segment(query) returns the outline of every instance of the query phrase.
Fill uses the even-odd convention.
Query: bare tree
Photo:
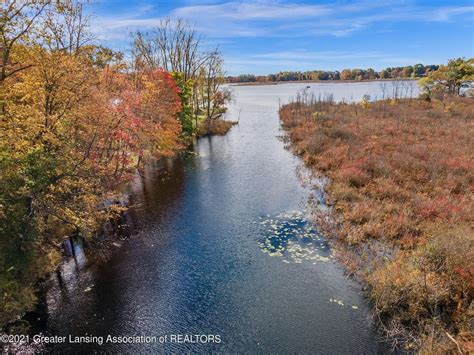
[[[192,81],[192,99],[190,103],[192,105],[193,117],[196,127],[200,116],[207,120],[209,130],[211,120],[220,118],[225,111],[225,103],[230,100],[230,90],[224,88],[223,58],[217,49],[212,51],[206,51],[202,49],[201,41],[192,25],[187,21],[180,19],[174,21],[168,19],[160,21],[159,26],[150,33],[137,32],[134,38],[133,54],[135,70],[139,72],[147,68],[161,68],[167,71],[181,73],[184,82]]]
[[[181,19],[173,22],[169,19],[161,21],[157,28],[151,33],[147,33],[137,32],[134,41],[134,57],[140,59],[143,63],[149,67],[154,68],[160,67],[167,71],[182,73],[185,81],[194,77],[203,64],[207,59],[207,54],[201,50],[201,41],[194,28],[191,24]]]
[[[55,6],[48,8],[43,17],[44,25],[43,44],[51,50],[58,50],[63,51],[73,55],[77,53],[80,48],[93,40],[93,37],[89,30],[90,16],[85,15],[83,9],[83,5],[87,2],[74,0],[63,0],[57,2]]]
[[[219,51],[215,50],[209,54],[207,59],[202,68],[201,76],[203,79],[203,84],[201,88],[201,96],[200,94],[202,108],[205,114],[205,118],[207,122],[208,135],[211,129],[212,121],[221,117],[225,112],[225,103],[231,100],[231,91],[227,88],[223,88],[223,84],[225,83],[223,68],[223,59]]]

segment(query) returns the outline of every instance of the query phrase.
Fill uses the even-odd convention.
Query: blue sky
[[[373,68],[377,70],[390,66],[401,66],[419,63],[428,64],[440,64],[453,57],[474,57],[474,0],[465,1],[392,1],[386,0],[326,1],[278,0],[216,1],[178,0],[174,1],[150,0],[97,0],[88,8],[92,13],[92,29],[96,38],[106,46],[126,51],[131,42],[130,33],[138,30],[149,31],[164,18],[182,18],[191,21],[204,40],[204,45],[210,48],[218,46],[225,57],[225,69],[230,76],[244,73],[265,74],[286,70],[340,70],[346,68]]]

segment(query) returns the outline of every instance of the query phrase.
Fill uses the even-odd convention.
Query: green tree
[[[462,58],[450,59],[447,65],[441,65],[436,71],[430,71],[425,78],[420,79],[418,83],[422,90],[423,94],[429,97],[433,94],[446,95],[460,95],[462,87],[463,88],[469,87],[474,79],[474,58],[466,59]]]
[[[374,70],[375,69],[370,68],[368,70],[367,68],[366,75],[368,80],[372,80],[376,78],[376,74]]]
[[[415,75],[415,77],[422,77],[425,73],[425,68],[423,64],[415,64],[413,68],[413,71]]]
[[[193,88],[194,84],[192,79],[185,80],[183,73],[173,72],[172,76],[176,82],[177,86],[179,87],[179,91],[178,95],[181,101],[181,112],[179,113],[179,117],[182,127],[183,134],[187,136],[191,136],[194,134],[196,127],[194,127],[193,122],[194,115],[193,114]]]
[[[385,79],[391,78],[390,77],[390,73],[385,69],[381,71],[380,72],[379,74],[380,78]]]

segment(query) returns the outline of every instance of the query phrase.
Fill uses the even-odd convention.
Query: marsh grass
[[[315,172],[330,178],[326,188],[334,222],[329,230],[347,252],[340,257],[348,269],[368,283],[376,318],[382,328],[395,345],[413,349],[420,349],[426,353],[472,351],[474,345],[470,320],[474,313],[472,306],[474,281],[474,235],[472,231],[474,167],[474,99],[457,97],[429,102],[416,99],[391,99],[374,102],[348,103],[334,103],[331,97],[322,98],[299,95],[294,102],[280,108],[281,123],[287,132],[291,148]]]

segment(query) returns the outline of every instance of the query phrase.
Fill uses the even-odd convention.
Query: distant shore
[[[299,83],[306,84],[315,83],[313,84],[328,83],[335,83],[333,84],[342,83],[352,83],[375,82],[379,82],[402,81],[416,81],[421,78],[400,78],[396,79],[392,78],[387,79],[359,80],[303,80],[281,81],[257,82],[228,83],[227,84],[231,86],[254,86],[269,85],[292,84]]]

